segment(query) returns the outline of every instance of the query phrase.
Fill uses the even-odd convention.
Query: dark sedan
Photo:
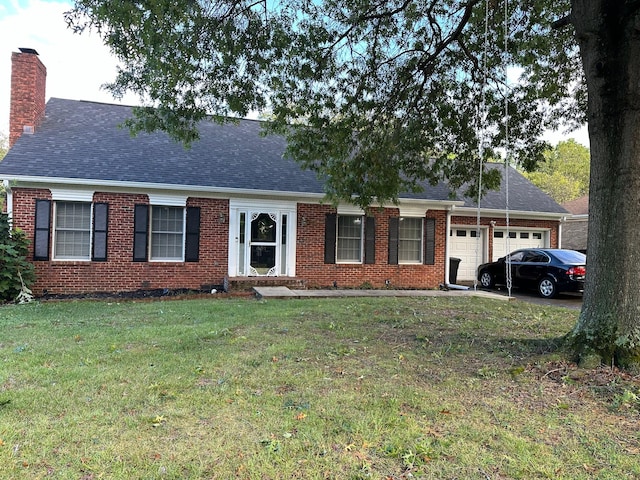
[[[583,292],[586,272],[586,255],[573,250],[555,249],[519,249],[504,257],[500,258],[495,262],[483,264],[478,267],[478,281],[483,288],[491,288],[497,285],[506,285],[507,262],[511,265],[512,286],[521,288],[534,289],[544,298],[552,298],[560,292]]]

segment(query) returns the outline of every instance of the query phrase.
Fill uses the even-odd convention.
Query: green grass
[[[0,478],[131,479],[239,478],[244,479],[389,479],[412,478],[455,479],[607,479],[640,478],[639,379],[605,368],[584,371],[567,362],[558,345],[576,320],[576,311],[511,302],[456,298],[255,300],[220,299],[155,302],[69,302],[0,307]]]

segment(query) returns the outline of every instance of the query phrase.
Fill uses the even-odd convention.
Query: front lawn
[[[365,479],[431,478],[436,479],[615,479],[640,477],[640,379],[605,368],[586,370],[571,365],[558,347],[560,337],[571,329],[578,312],[513,302],[455,298],[382,298],[279,300],[213,299],[143,302],[62,302],[0,307],[0,478],[111,479]]]

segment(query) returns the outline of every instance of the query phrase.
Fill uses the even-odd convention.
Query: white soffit
[[[151,205],[174,206],[179,206],[183,207],[186,206],[187,199],[187,195],[180,195],[158,194],[154,194],[148,193],[149,202]]]
[[[65,201],[88,202],[93,202],[94,190],[76,190],[68,189],[50,188],[52,200],[57,201]]]

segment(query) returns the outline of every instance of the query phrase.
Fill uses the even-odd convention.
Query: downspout
[[[562,248],[562,226],[565,221],[566,223],[567,217],[565,216],[563,217],[562,217],[558,225],[558,247],[556,248]]]
[[[11,190],[9,181],[7,180],[3,180],[3,185],[6,192],[6,204],[5,206],[6,212],[11,222],[12,217],[13,207],[13,195]]]
[[[446,220],[445,243],[445,277],[443,281],[443,285],[449,285],[450,261],[450,241],[451,219],[451,213],[454,207],[455,206],[451,206],[447,209]]]

